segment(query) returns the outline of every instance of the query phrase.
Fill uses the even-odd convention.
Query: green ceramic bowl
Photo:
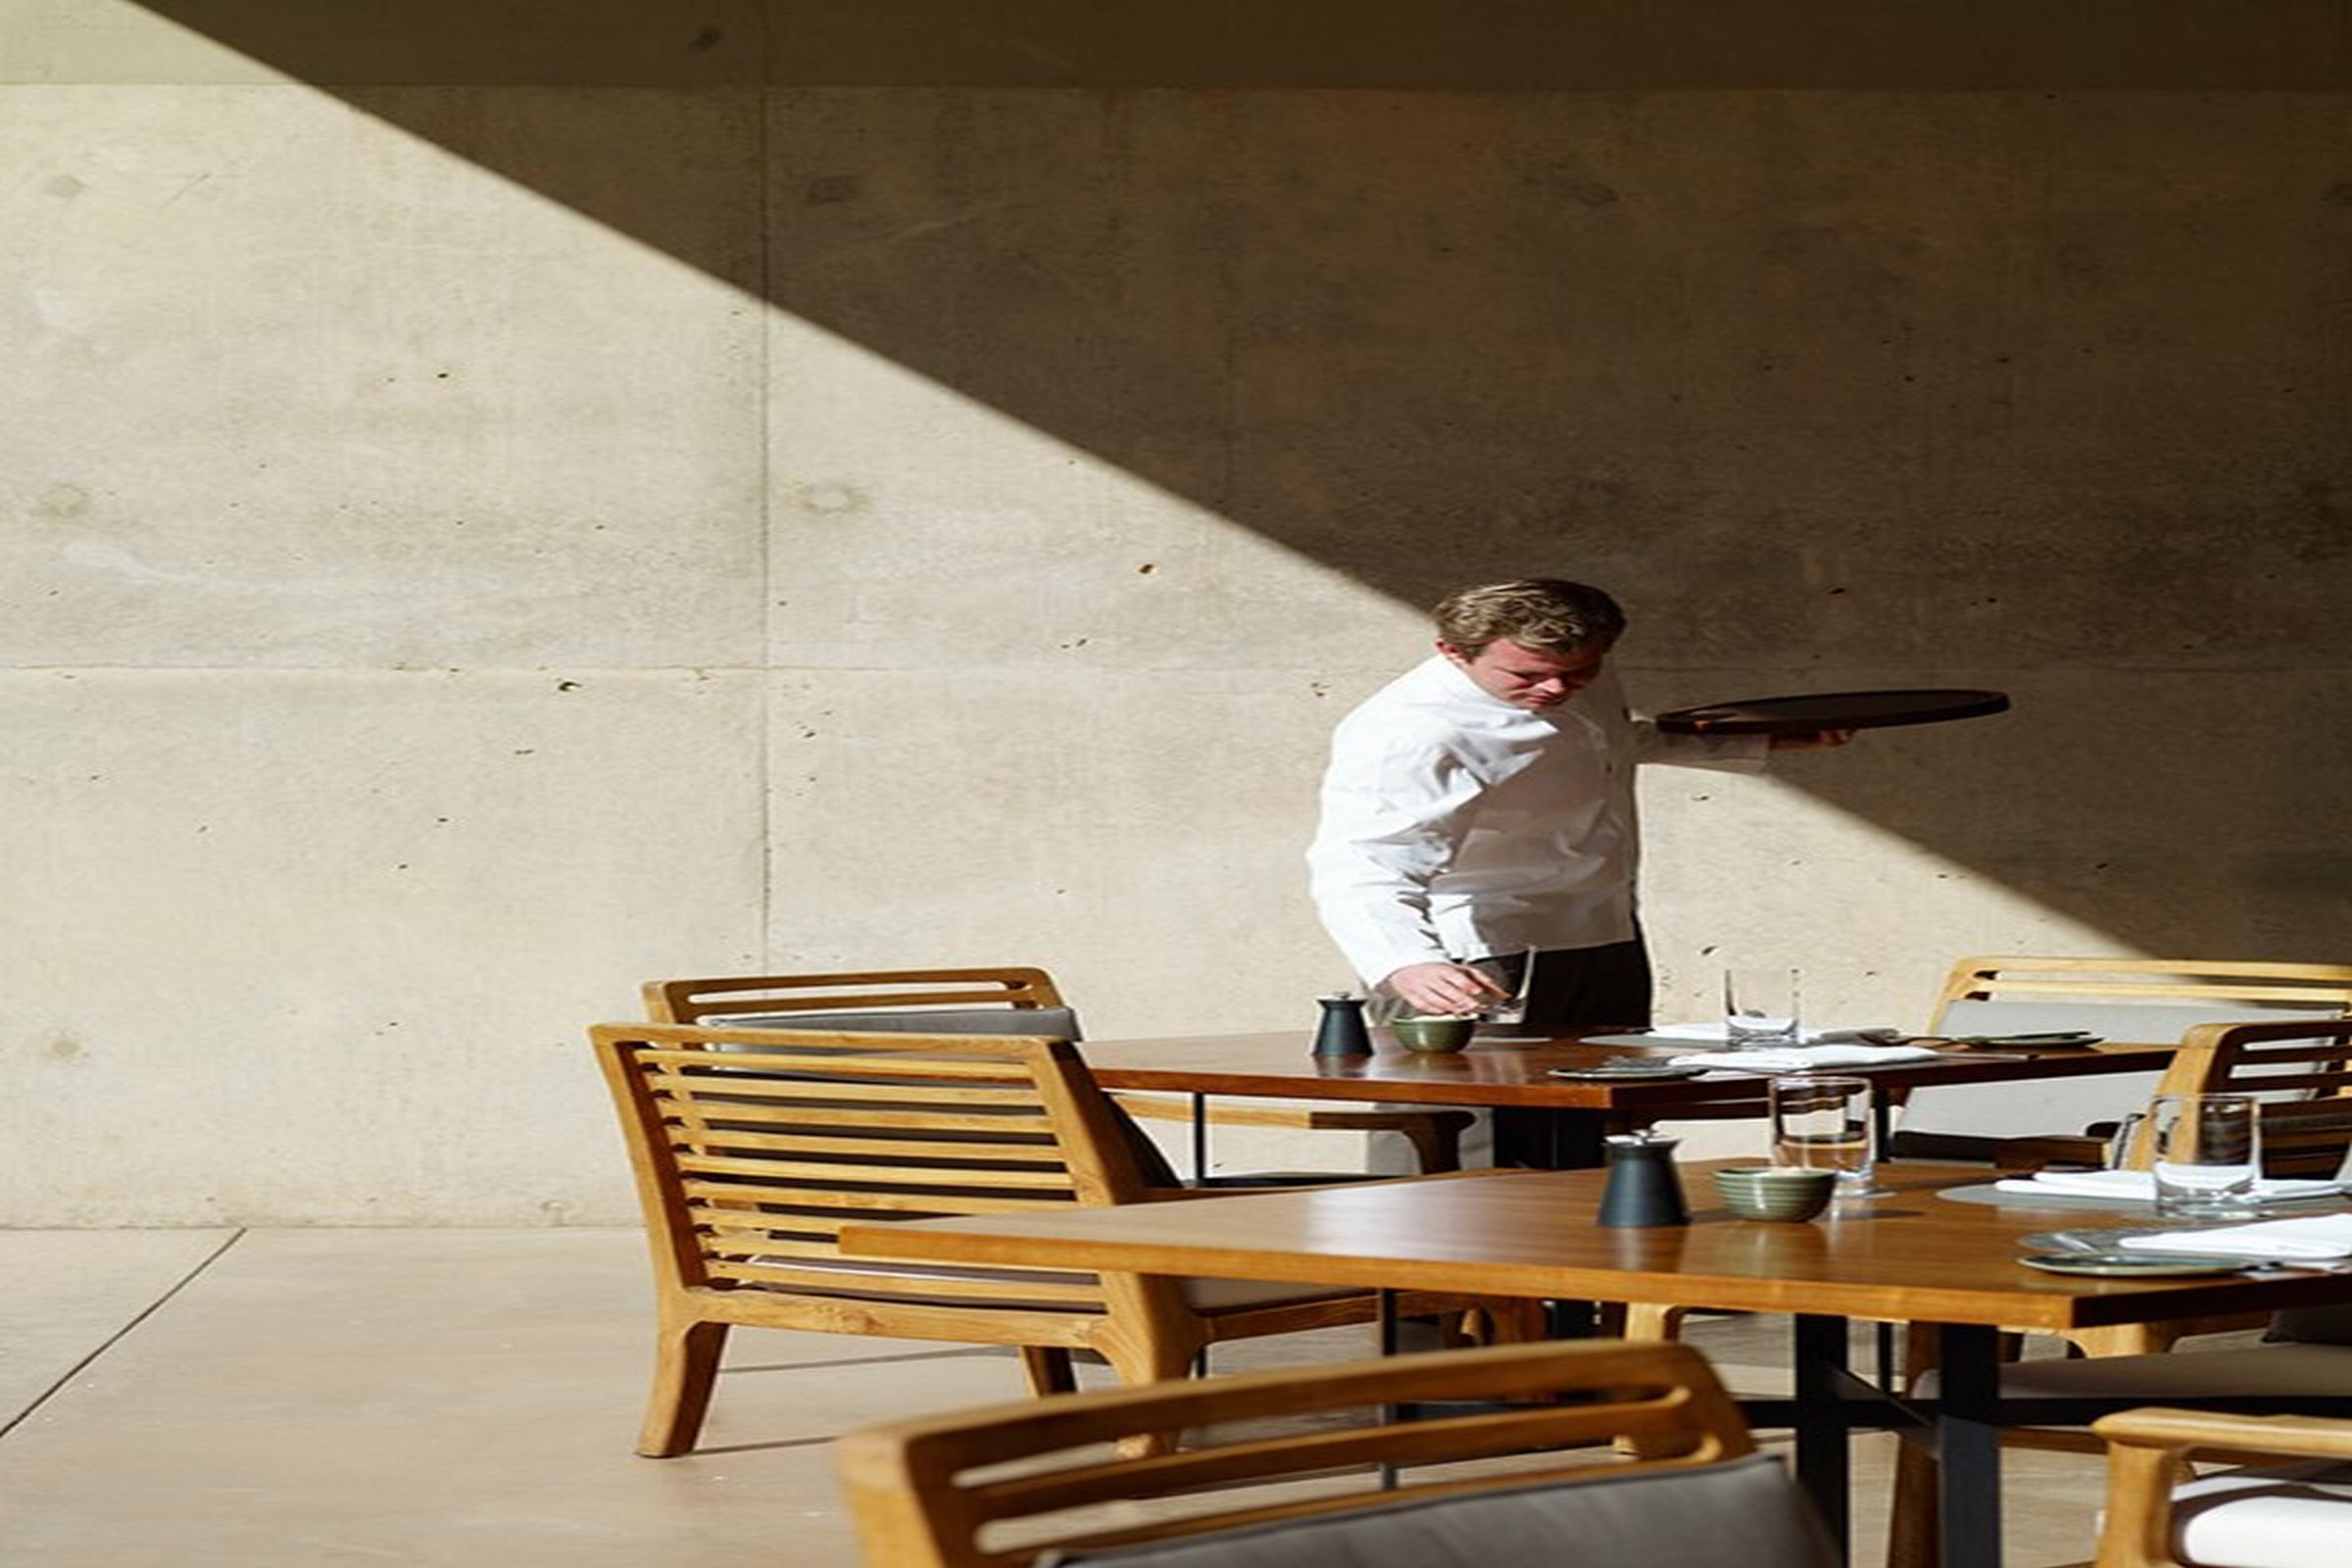
[[[1799,1221],[1814,1218],[1828,1206],[1835,1193],[1837,1173],[1831,1170],[1765,1166],[1727,1167],[1714,1173],[1715,1185],[1725,1207],[1740,1217],[1775,1221]]]
[[[1437,1054],[1459,1052],[1469,1045],[1476,1027],[1476,1019],[1468,1016],[1407,1016],[1393,1020],[1391,1028],[1398,1043],[1411,1052]]]

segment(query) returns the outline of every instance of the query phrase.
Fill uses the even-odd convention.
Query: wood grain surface
[[[1593,1224],[1605,1171],[1491,1172],[1038,1217],[1013,1215],[910,1223],[845,1233],[844,1241],[879,1253],[1000,1264],[1049,1265],[1392,1287],[2056,1330],[2352,1299],[2352,1275],[2265,1274],[2123,1281],[2044,1274],[2017,1263],[2018,1237],[2070,1224],[2114,1224],[2112,1210],[2070,1211],[1944,1201],[1936,1189],[1984,1180],[1981,1168],[1918,1163],[1880,1166],[1889,1197],[1843,1206],[1828,1219],[1796,1223],[1737,1220],[1718,1204],[1707,1174],[1722,1160],[1682,1166],[1693,1217],[1686,1227],[1605,1230]]]

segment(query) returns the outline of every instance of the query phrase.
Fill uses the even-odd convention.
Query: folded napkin
[[[1799,1029],[1799,1044],[1806,1046],[1847,1043],[1887,1043],[1904,1039],[1903,1032],[1891,1027],[1873,1026],[1852,1028]],[[1729,1039],[1728,1027],[1721,1021],[1700,1023],[1662,1025],[1648,1031],[1663,1042],[1723,1042]]]
[[[2337,1213],[2185,1232],[2144,1234],[2125,1238],[2119,1243],[2125,1250],[2186,1254],[2216,1254],[2296,1260],[2327,1260],[2352,1256],[2352,1213]]]
[[[2151,1172],[2132,1170],[2097,1170],[2065,1172],[2039,1172],[2026,1178],[2003,1179],[1993,1184],[1998,1191],[2048,1197],[2065,1196],[2151,1201],[2155,1199],[2155,1177]],[[2339,1191],[2341,1185],[2333,1181],[2262,1178],[2255,1182],[2255,1197],[2259,1200],[2283,1200],[2320,1197]]]
[[[1753,1049],[1687,1054],[1670,1058],[1671,1065],[1736,1069],[1759,1072],[1800,1072],[1824,1068],[1872,1066],[1909,1061],[1936,1059],[1939,1054],[1926,1048],[1907,1046],[1821,1045],[1779,1049]]]

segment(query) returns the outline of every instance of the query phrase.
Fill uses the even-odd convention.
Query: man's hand
[[[1771,737],[1768,744],[1770,750],[1808,750],[1837,748],[1848,744],[1857,733],[1851,729],[1826,729],[1817,732],[1794,734],[1778,734]]]
[[[1451,962],[1428,962],[1404,966],[1391,973],[1382,984],[1421,1015],[1447,1015],[1473,1013],[1509,995],[1505,989],[1481,971]]]

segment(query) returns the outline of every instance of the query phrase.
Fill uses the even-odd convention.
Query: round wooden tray
[[[2000,712],[2011,707],[2006,693],[1977,689],[1911,689],[1828,693],[1749,699],[1683,709],[1655,715],[1657,728],[1675,733],[1786,735],[1814,733],[1822,730],[1877,728],[1941,722]]]

